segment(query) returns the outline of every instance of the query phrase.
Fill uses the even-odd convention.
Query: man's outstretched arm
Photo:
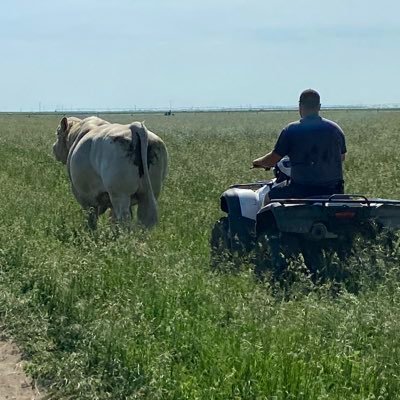
[[[278,162],[283,158],[280,155],[273,151],[272,151],[262,157],[253,160],[253,167],[256,168],[271,168],[275,166],[277,162]]]

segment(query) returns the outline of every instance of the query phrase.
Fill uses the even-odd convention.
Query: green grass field
[[[52,399],[219,399],[239,399],[270,400],[293,399],[400,399],[400,251],[397,243],[390,255],[378,246],[359,248],[359,262],[351,261],[359,269],[360,291],[356,294],[344,290],[332,296],[329,283],[315,288],[305,275],[299,274],[298,281],[287,292],[255,280],[250,265],[243,265],[239,273],[212,273],[209,267],[209,239],[213,223],[220,217],[219,196],[230,184],[270,177],[269,172],[250,170],[251,160],[269,151],[282,127],[298,117],[294,112],[242,113],[179,113],[172,117],[160,115],[106,115],[106,119],[122,123],[146,119],[146,125],[166,142],[170,157],[170,172],[159,202],[161,223],[151,232],[137,231],[116,238],[104,216],[95,235],[86,231],[84,217],[70,190],[65,168],[53,159],[51,149],[60,116],[0,115],[0,322],[22,347],[30,359],[29,372],[47,387]],[[347,192],[400,199],[400,111],[372,111],[323,112],[343,127],[347,137],[348,157],[344,164]]]

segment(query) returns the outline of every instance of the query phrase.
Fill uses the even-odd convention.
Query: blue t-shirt
[[[344,134],[341,128],[337,124],[318,115],[312,115],[290,124],[283,129],[274,148],[274,152],[281,156],[289,156],[291,163],[291,177],[292,181],[299,184],[321,186],[327,186],[335,184],[343,180],[342,163],[342,154],[347,153]]]

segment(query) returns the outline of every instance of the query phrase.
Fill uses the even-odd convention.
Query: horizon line
[[[115,108],[108,107],[100,108],[81,107],[77,108],[64,108],[28,110],[27,109],[13,110],[0,110],[0,114],[58,114],[79,113],[83,114],[90,113],[144,113],[161,112],[165,113],[172,112],[241,112],[249,112],[278,111],[297,111],[299,106],[249,106],[223,107],[147,107],[139,108],[135,106],[134,108],[125,107]],[[333,105],[321,106],[321,110],[371,110],[375,109],[390,110],[395,110],[400,109],[400,103],[390,103],[388,104],[354,105]]]

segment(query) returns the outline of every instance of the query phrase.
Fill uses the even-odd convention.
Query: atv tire
[[[268,233],[262,233],[258,235],[257,240],[255,254],[255,275],[260,278],[267,272],[271,273],[274,278],[279,278],[285,271],[288,265],[286,257],[286,249],[283,248],[281,235]]]
[[[223,217],[216,222],[212,230],[211,235],[210,243],[211,247],[211,265],[212,269],[217,270],[221,268],[219,267],[227,261],[231,262],[233,257],[232,252],[232,242],[230,237],[229,226],[229,221],[227,217]]]

